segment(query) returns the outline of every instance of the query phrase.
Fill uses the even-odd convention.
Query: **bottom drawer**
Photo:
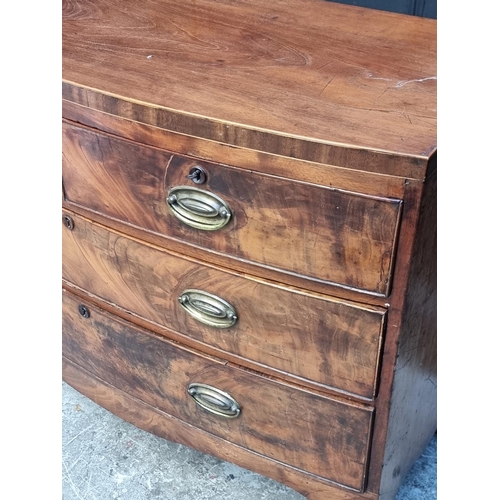
[[[64,291],[63,296],[63,355],[67,358],[104,381],[158,409],[212,434],[270,458],[359,491],[364,487],[373,414],[373,410],[357,404],[343,402],[271,380],[239,368],[227,365],[224,361],[198,353],[135,326]]]

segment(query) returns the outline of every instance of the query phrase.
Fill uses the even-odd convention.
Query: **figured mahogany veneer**
[[[68,383],[117,415],[146,430],[284,482],[311,500],[393,500],[403,478],[436,430],[436,21],[313,0],[198,0],[192,3],[173,0],[64,0],[63,9],[63,377]]]
[[[206,348],[211,346],[272,368],[289,375],[371,399],[375,394],[385,315],[385,310],[284,288],[249,277],[243,277],[200,264],[109,230],[73,215],[74,229],[63,233],[63,246],[65,254],[63,265],[63,278],[83,290],[88,290],[108,303],[134,313],[142,318],[203,342]],[[233,326],[222,329],[206,326],[190,316],[181,308],[178,298],[188,289],[199,289],[227,299],[238,313],[238,322]]]
[[[401,200],[375,197],[291,181],[183,157],[65,124],[62,131],[65,144],[63,170],[66,199],[70,202],[169,238],[173,238],[250,262],[294,274],[384,296],[388,294],[401,208]],[[199,231],[179,221],[171,214],[166,202],[170,188],[186,185],[196,186],[185,179],[196,165],[205,169],[207,181],[198,187],[223,199],[233,212],[230,222],[218,231]],[[287,247],[283,253],[284,241]]]
[[[205,431],[272,459],[359,490],[363,487],[368,451],[373,409],[341,402],[281,384],[237,368],[228,366],[221,360],[207,357],[144,331],[90,306],[90,318],[85,318],[78,312],[78,306],[87,303],[63,293],[63,327],[67,333],[63,342],[63,355],[98,378],[166,413],[196,426]],[[200,408],[190,397],[186,389],[192,383],[202,383],[214,386],[230,394],[242,406],[241,415],[238,419],[218,418]],[[324,415],[329,415],[330,425],[323,426]],[[321,449],[321,460],[316,459],[317,449]],[[283,429],[279,436],[275,435],[278,427]]]

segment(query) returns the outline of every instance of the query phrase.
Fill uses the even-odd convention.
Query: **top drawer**
[[[63,183],[67,201],[154,233],[179,240],[235,258],[293,275],[383,296],[388,296],[402,201],[347,192],[184,157],[64,123],[63,128]],[[201,166],[206,173],[206,181],[199,185],[187,177],[192,167]]]

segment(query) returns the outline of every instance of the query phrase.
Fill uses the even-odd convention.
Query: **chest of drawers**
[[[273,2],[238,0],[161,1],[66,0],[63,7],[63,377],[72,386],[112,412],[139,427],[281,481],[313,500],[393,499],[402,479],[436,430],[436,22],[314,0]]]

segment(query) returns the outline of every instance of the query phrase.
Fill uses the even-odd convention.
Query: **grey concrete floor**
[[[218,500],[304,500],[303,496],[280,483],[183,446],[149,434],[120,419],[91,401],[63,382],[62,397],[62,444],[62,491],[64,500]],[[397,496],[397,500],[436,500],[436,461],[437,445],[435,437],[408,475]]]

